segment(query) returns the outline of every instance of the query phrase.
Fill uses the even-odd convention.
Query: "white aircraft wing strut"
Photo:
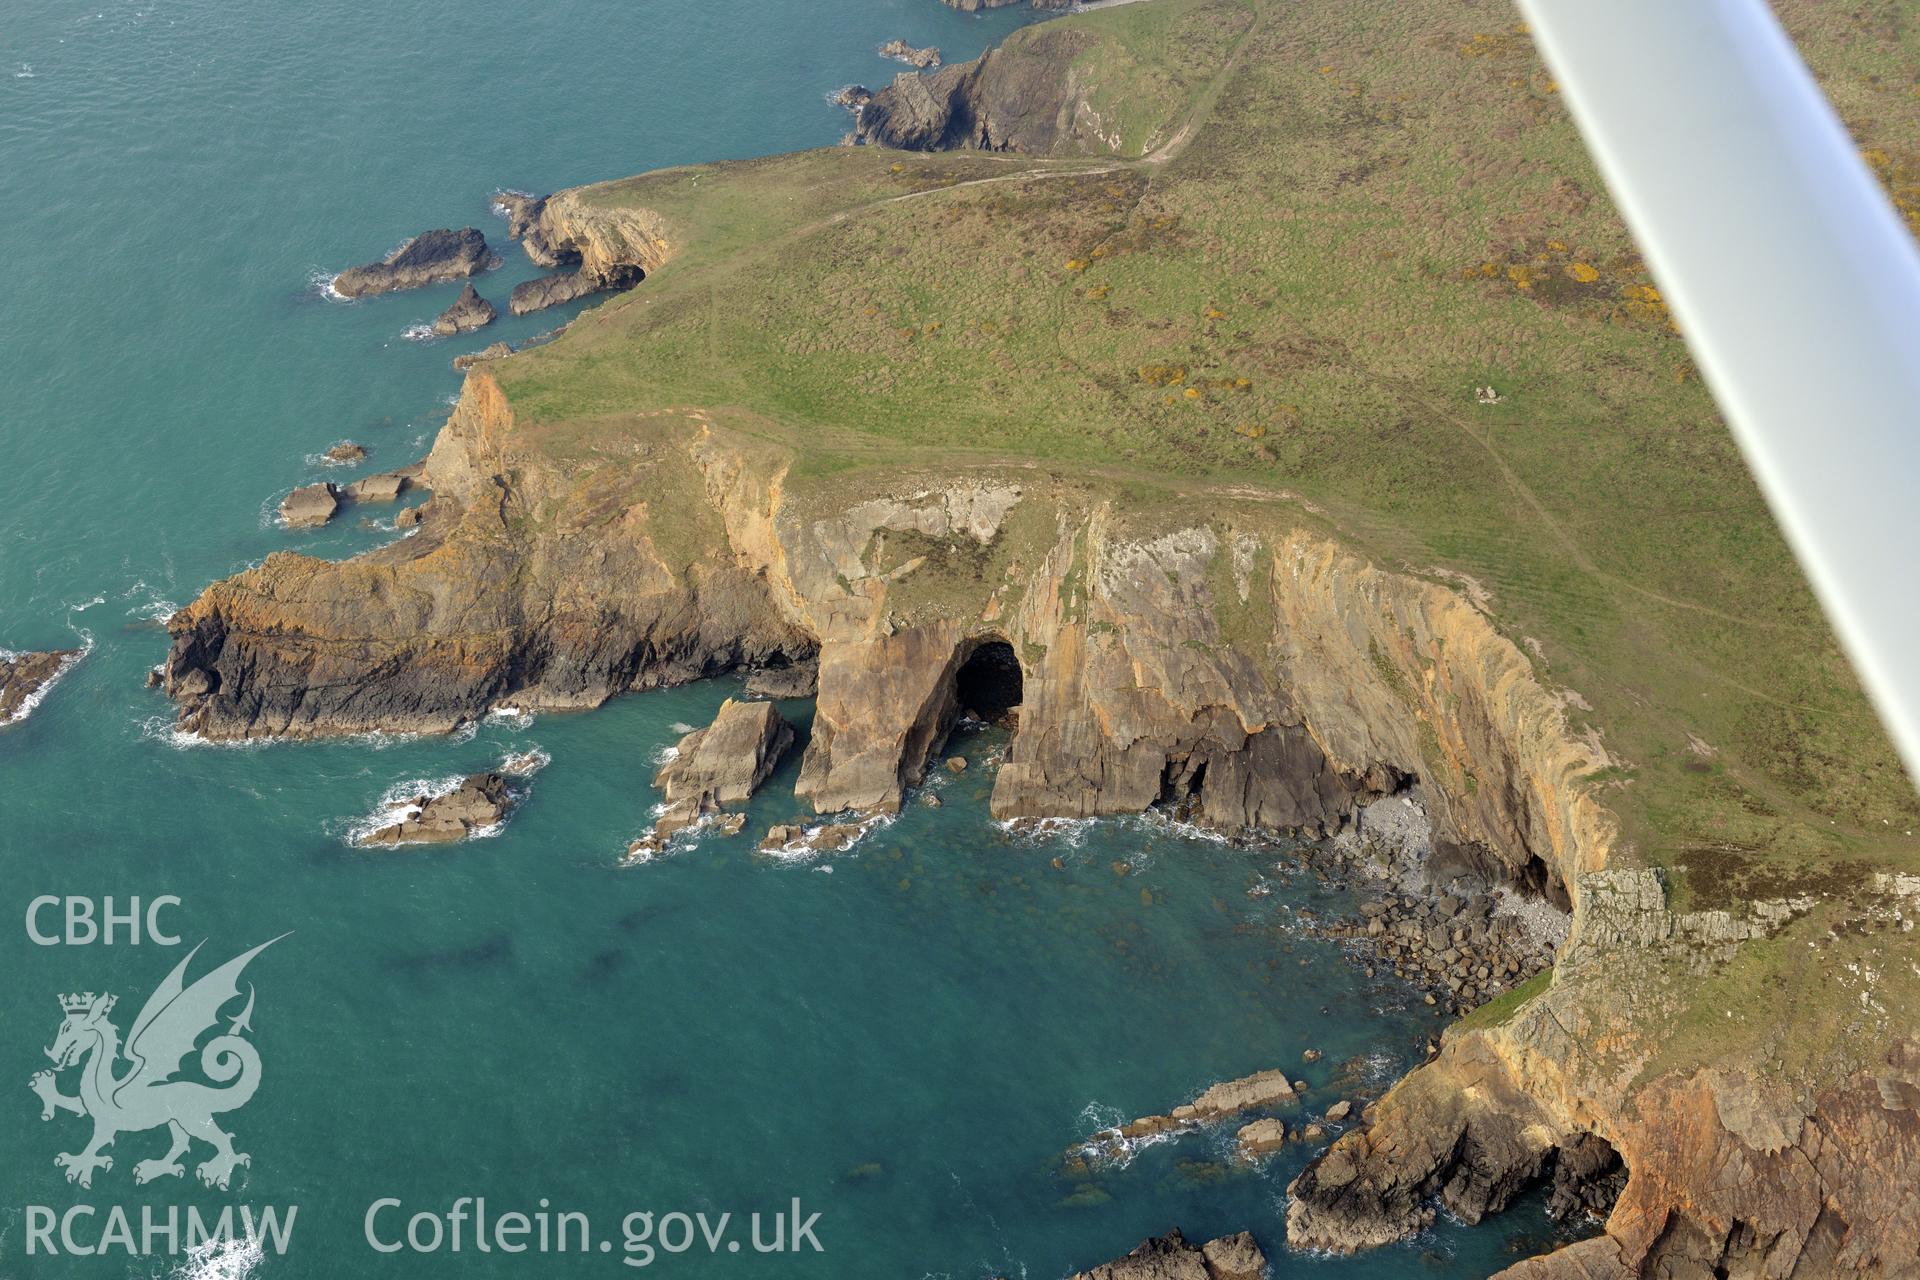
[[[1920,783],[1920,252],[1764,0],[1520,0],[1520,5],[1591,150],[1750,466],[1906,764],[1910,778]],[[1887,111],[1920,108],[1904,100]]]

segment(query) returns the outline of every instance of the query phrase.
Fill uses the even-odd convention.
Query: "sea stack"
[[[433,332],[439,336],[450,336],[479,329],[493,322],[497,314],[493,305],[479,294],[469,282],[454,303],[439,315],[433,324]]]

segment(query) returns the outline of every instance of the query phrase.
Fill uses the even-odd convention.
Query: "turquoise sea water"
[[[167,1275],[164,1258],[28,1254],[28,1208],[95,1207],[78,1240],[98,1242],[109,1210],[298,1206],[290,1251],[259,1270],[284,1277],[626,1275],[621,1220],[629,1211],[732,1213],[731,1239],[798,1197],[824,1253],[656,1253],[648,1270],[711,1276],[1058,1277],[1178,1224],[1193,1238],[1248,1227],[1278,1254],[1285,1184],[1309,1153],[1296,1147],[1258,1173],[1228,1167],[1223,1133],[1162,1144],[1091,1180],[1066,1175],[1057,1157],[1103,1123],[1171,1107],[1213,1080],[1286,1064],[1313,1085],[1306,1112],[1405,1069],[1434,1025],[1430,1010],[1299,931],[1295,911],[1341,904],[1275,849],[1229,849],[1147,821],[1106,823],[1036,842],[987,821],[988,768],[939,778],[944,808],[915,807],[844,855],[784,864],[751,851],[764,824],[792,815],[792,759],[756,804],[747,834],[626,871],[617,855],[648,822],[655,754],[730,692],[718,683],[629,698],[593,714],[487,725],[470,738],[209,749],[170,741],[164,702],[141,683],[166,646],[155,620],[205,585],[283,546],[342,556],[392,535],[352,526],[289,535],[267,518],[288,487],[322,477],[312,456],[343,437],[367,443],[381,468],[419,456],[457,387],[452,354],[550,329],[566,312],[509,320],[462,341],[403,339],[452,300],[454,286],[340,305],[312,282],[431,226],[474,224],[507,247],[486,198],[499,185],[541,190],[672,164],[830,143],[846,125],[825,92],[894,73],[871,49],[892,35],[970,57],[1023,17],[963,18],[928,0],[569,0],[548,4],[35,0],[0,15],[0,157],[10,231],[0,299],[0,646],[92,648],[34,716],[0,736],[0,1277]],[[52,1157],[85,1141],[78,1117],[43,1122],[27,1086],[60,1022],[59,992],[114,990],[121,1030],[187,947],[34,945],[25,934],[28,902],[39,896],[181,898],[161,922],[204,950],[194,973],[290,930],[248,969],[264,1083],[226,1122],[253,1160],[224,1194],[181,1178],[135,1187],[131,1166],[164,1150],[162,1131],[124,1134],[90,1191],[67,1184]],[[357,853],[343,836],[396,783],[473,771],[535,746],[552,758],[501,835],[444,852]],[[382,1255],[362,1235],[368,1205],[393,1196],[380,1236],[464,1196],[486,1196],[492,1213],[581,1210],[610,1253]],[[1283,1259],[1285,1275],[1479,1277],[1512,1259],[1507,1237],[1545,1226],[1536,1204],[1475,1232],[1453,1226],[1360,1260]],[[496,301],[532,270],[516,250],[480,285]],[[989,734],[961,745],[983,763],[996,746]]]

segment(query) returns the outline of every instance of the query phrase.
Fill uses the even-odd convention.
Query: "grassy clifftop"
[[[1580,144],[1526,31],[1501,9],[1430,0],[1301,5],[1264,0],[1156,0],[1025,30],[1013,44],[1026,57],[1053,48],[1093,101],[1125,105],[1115,143],[1071,138],[1057,157],[839,149],[672,171],[586,189],[587,204],[647,206],[674,227],[674,259],[642,288],[578,320],[563,340],[498,369],[519,417],[564,449],[645,410],[699,404],[735,428],[804,443],[802,472],[825,477],[904,459],[1035,460],[1093,470],[1162,496],[1228,483],[1293,495],[1386,562],[1467,575],[1554,681],[1581,691],[1621,768],[1608,782],[1637,856],[1670,869],[1682,905],[1706,906],[1809,889],[1841,893],[1877,868],[1920,869],[1920,812]],[[1920,157],[1912,3],[1835,8],[1794,0],[1780,10],[1878,168],[1896,186]]]

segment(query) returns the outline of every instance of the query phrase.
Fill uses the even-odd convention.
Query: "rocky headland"
[[[36,652],[14,652],[0,649],[0,727],[10,726],[24,720],[52,687],[80,658],[81,650],[60,650]]]
[[[544,198],[506,190],[495,195],[495,205],[507,217],[509,237],[519,241],[530,260],[545,268],[569,268],[516,286],[510,295],[509,308],[514,315],[523,315],[598,293],[630,288],[666,261],[672,250],[663,224],[646,210],[613,210],[593,207],[579,191],[565,191]]]
[[[489,250],[482,232],[470,227],[457,230],[437,229],[411,238],[378,262],[348,269],[332,279],[331,288],[343,297],[353,298],[470,277],[498,266],[500,258]]]
[[[1904,1276],[1920,1255],[1920,1037],[1911,942],[1920,896],[1907,845],[1913,799],[1750,485],[1522,30],[1430,0],[1377,8],[1199,1],[1027,28],[980,61],[899,77],[860,113],[865,142],[996,155],[891,156],[844,148],[500,201],[533,261],[586,280],[654,281],[583,316],[557,343],[476,362],[422,469],[416,536],[339,564],[284,552],[214,586],[173,618],[163,680],[183,730],[215,740],[457,728],[500,706],[562,710],[705,675],[775,672],[816,709],[796,788],[820,817],[767,838],[804,851],[844,847],[910,799],[962,717],[1018,708],[990,801],[999,818],[1081,818],[1161,807],[1222,832],[1335,837],[1323,868],[1359,889],[1360,914],[1314,926],[1423,985],[1449,1024],[1426,1062],[1381,1097],[1299,1139],[1336,1138],[1290,1187],[1288,1245],[1347,1252],[1407,1237],[1443,1211],[1475,1222],[1542,1186],[1558,1212],[1604,1219],[1604,1234],[1508,1269],[1513,1279]],[[1860,133],[1920,147],[1854,62],[1816,5],[1782,2]],[[1425,820],[1416,840],[1380,836],[1414,797]],[[1250,1158],[1294,1134],[1271,1115],[1249,1135]]]

